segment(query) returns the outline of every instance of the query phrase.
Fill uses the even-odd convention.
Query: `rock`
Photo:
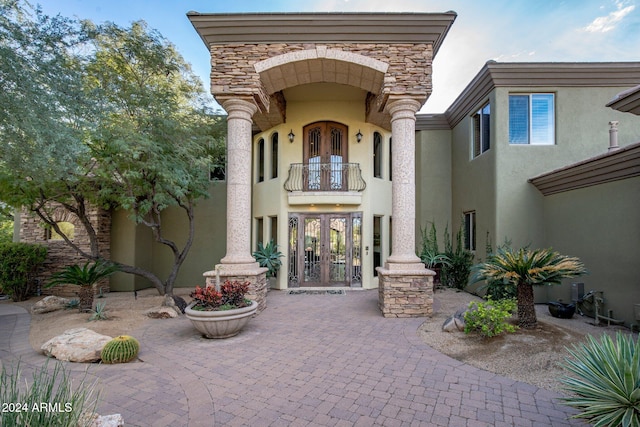
[[[124,427],[124,420],[121,414],[116,414],[101,416],[96,413],[83,413],[80,418],[78,422],[78,426],[99,427]]]
[[[112,339],[112,337],[99,334],[87,328],[77,328],[67,330],[62,334],[51,339],[42,345],[41,349],[45,355],[64,361],[87,363],[95,362],[99,360],[101,351],[105,344]]]
[[[47,296],[33,305],[30,310],[32,314],[38,314],[50,312],[60,310],[65,308],[70,301],[71,300],[66,298],[50,295],[52,296]]]
[[[174,318],[178,316],[176,309],[170,307],[164,306],[160,306],[158,307],[153,307],[149,309],[144,312],[145,315],[151,318],[163,319],[170,318]]]
[[[446,332],[451,332],[464,331],[465,325],[464,315],[467,309],[465,308],[461,308],[453,315],[447,318],[443,324],[442,330]]]
[[[164,300],[162,306],[170,307],[174,309],[178,314],[184,314],[184,311],[187,305],[186,301],[182,297],[173,295],[165,295]]]

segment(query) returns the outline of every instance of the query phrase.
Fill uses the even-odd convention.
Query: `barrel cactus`
[[[103,363],[111,364],[118,363],[126,363],[132,361],[137,357],[139,350],[139,342],[133,337],[126,335],[122,335],[117,337],[106,343],[101,352],[101,358]]]

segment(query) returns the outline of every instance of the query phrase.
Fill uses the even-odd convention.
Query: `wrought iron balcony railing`
[[[298,163],[290,165],[288,177],[284,184],[285,191],[342,191],[361,192],[366,188],[366,184],[362,177],[361,170],[358,163],[335,163],[312,163],[306,164]]]

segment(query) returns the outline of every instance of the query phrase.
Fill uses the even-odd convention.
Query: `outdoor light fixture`
[[[288,135],[288,140],[289,138],[290,143],[293,143],[295,135],[294,134],[292,130],[292,128]]]
[[[359,130],[357,134],[356,135],[356,139],[358,143],[360,143],[363,137],[363,135],[360,130]]]

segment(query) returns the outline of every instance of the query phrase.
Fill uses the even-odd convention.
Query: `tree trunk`
[[[517,286],[518,322],[520,327],[526,329],[531,329],[536,327],[537,323],[537,319],[535,309],[533,286],[531,284],[520,282]]]
[[[78,293],[79,301],[79,312],[89,312],[93,309],[94,291],[93,286],[81,286]]]

